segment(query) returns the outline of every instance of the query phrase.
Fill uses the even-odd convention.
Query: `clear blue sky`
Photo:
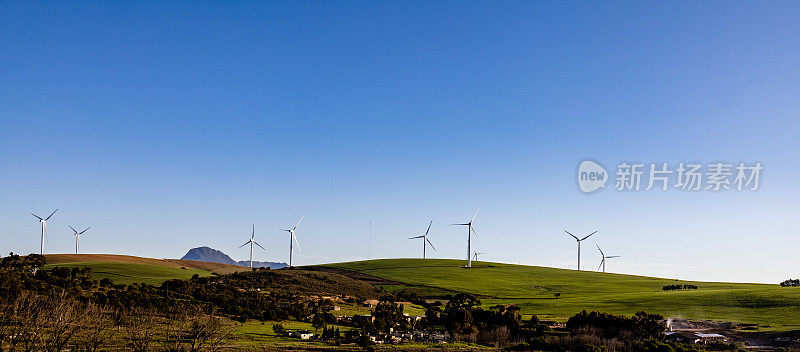
[[[435,257],[464,258],[465,229],[443,225],[468,220],[479,205],[484,204],[476,222],[477,248],[486,260],[575,268],[575,242],[561,232],[585,233],[600,230],[583,248],[585,268],[596,268],[599,258],[594,244],[623,257],[608,264],[609,271],[690,279],[773,282],[799,276],[800,144],[800,4],[788,2],[463,2],[348,1],[344,2],[2,2],[0,11],[0,252],[38,252],[39,223],[28,212],[43,214],[61,208],[49,224],[48,253],[72,252],[75,243],[67,226],[94,226],[82,239],[83,252],[180,258],[189,248],[207,244],[241,260],[248,256],[243,244],[255,222],[257,238],[269,251],[257,251],[256,260],[287,261],[288,237],[274,229],[290,226],[301,216],[299,265],[369,257],[369,221],[373,220],[372,258],[421,256],[420,243],[405,238],[422,233],[431,217]],[[608,189],[588,196],[577,191],[575,169],[586,157],[613,167],[619,161],[668,162],[759,161],[765,164],[759,192],[654,192],[621,193]]]

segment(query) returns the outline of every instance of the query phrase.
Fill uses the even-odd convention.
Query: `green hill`
[[[800,289],[782,287],[778,285],[679,281],[668,279],[628,275],[482,262],[473,262],[473,269],[464,269],[462,260],[418,259],[387,259],[330,264],[326,266],[378,277],[387,281],[379,284],[389,291],[403,290],[434,298],[450,292],[464,292],[480,295],[484,306],[499,304],[517,304],[522,308],[522,312],[560,320],[573,315],[583,309],[630,315],[640,310],[675,318],[700,319],[759,324],[764,328],[778,330],[797,329],[800,325]],[[677,283],[698,285],[698,290],[680,291],[662,291],[663,286]]]
[[[800,288],[781,287],[777,285],[680,281],[649,277],[482,262],[475,262],[472,269],[464,269],[462,260],[427,259],[387,259],[330,264],[316,267],[343,272],[352,278],[371,283],[393,292],[402,291],[413,292],[433,300],[458,292],[465,292],[479,295],[485,307],[500,304],[518,304],[524,314],[534,314],[551,319],[562,320],[584,309],[629,315],[641,310],[674,318],[705,319],[720,321],[758,324],[769,330],[800,329]],[[242,267],[213,263],[145,258],[113,255],[47,255],[48,269],[57,266],[88,266],[94,268],[94,279],[109,278],[115,282],[128,284],[136,282],[155,284],[174,278],[185,279],[194,275],[207,276],[215,272],[221,274],[250,269]],[[663,286],[677,283],[698,285],[698,290],[682,291],[662,291]]]

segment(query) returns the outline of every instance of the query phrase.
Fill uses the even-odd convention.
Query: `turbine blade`
[[[609,256],[605,257],[606,259],[611,258],[618,258],[621,256]]]
[[[296,235],[292,234],[292,238],[297,246],[298,247],[298,251],[301,251],[300,245]]]
[[[255,238],[254,237],[254,223],[252,227],[251,239]]]
[[[604,253],[603,252],[600,248],[599,245],[596,245],[596,246],[600,252],[601,254],[601,256],[605,257]]]
[[[477,237],[477,233],[472,225],[469,225],[469,227],[474,235],[476,236],[474,237]]]
[[[563,231],[565,232],[569,235],[576,239],[578,241],[580,241],[576,236],[565,230]]]
[[[255,241],[252,242],[257,245],[259,247],[260,247],[266,251],[266,248],[265,248]]]
[[[82,234],[87,231],[91,228],[91,227],[92,226],[88,227],[84,230],[79,233],[80,234]]]
[[[466,226],[471,224],[468,223],[458,223],[454,224],[450,224],[447,226]]]
[[[292,230],[296,230],[300,223],[303,219],[305,215],[303,215],[296,225],[294,227]]]
[[[482,204],[476,211],[476,212],[470,222],[471,223],[473,222],[481,208],[482,208]]]
[[[601,259],[600,265],[599,265],[597,270],[601,270],[599,269],[601,268],[603,264],[605,259],[603,259],[602,261]]]
[[[32,215],[39,219],[39,220],[43,220],[42,218],[37,215],[33,213],[30,214]]]
[[[72,230],[75,234],[79,234],[77,230],[76,230],[70,225],[67,226],[71,229],[72,229]]]
[[[410,237],[409,239],[414,239],[425,238],[424,234],[423,236]]]
[[[427,236],[430,230],[432,224],[432,220],[431,220],[424,236],[427,238]]]
[[[54,210],[46,219],[43,220],[47,221],[48,220],[56,213],[58,209]]]
[[[249,240],[248,242],[246,242],[242,245],[238,247],[241,248],[245,246],[251,242]]]
[[[425,238],[427,239],[425,239],[430,246],[436,251],[436,250],[434,246],[429,239]]]
[[[582,241],[588,238],[594,234],[598,232],[599,231],[594,231],[594,232],[579,240]]]

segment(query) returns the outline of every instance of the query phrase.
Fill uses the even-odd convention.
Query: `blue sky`
[[[294,258],[298,264],[420,255],[419,243],[405,238],[421,233],[433,218],[431,239],[438,248],[433,257],[463,258],[466,250],[464,229],[443,225],[468,220],[479,205],[476,246],[486,260],[574,268],[575,243],[562,232],[585,233],[600,231],[584,245],[583,262],[594,270],[600,259],[594,244],[623,257],[608,265],[609,271],[703,280],[773,282],[800,275],[797,256],[800,201],[798,139],[800,128],[800,5],[788,2],[577,2],[237,2],[1,2],[0,11],[0,252],[37,252],[39,224],[28,212],[45,213],[61,208],[49,224],[48,253],[72,252],[75,243],[67,226],[93,226],[80,242],[84,252],[179,258],[191,247],[209,245],[242,260],[248,256],[243,244],[255,222],[257,240],[269,249],[254,259],[288,261],[288,237],[279,231],[307,215],[298,233],[302,251]],[[765,166],[758,192],[616,192],[609,188],[588,196],[577,189],[575,171],[582,159],[595,159],[611,169],[619,162],[760,162]],[[370,220],[373,224],[372,250],[368,247]]]

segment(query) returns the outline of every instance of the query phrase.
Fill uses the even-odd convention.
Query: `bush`
[[[286,334],[286,330],[283,325],[284,324],[278,323],[272,325],[273,332],[277,335],[282,336],[283,336]]]

